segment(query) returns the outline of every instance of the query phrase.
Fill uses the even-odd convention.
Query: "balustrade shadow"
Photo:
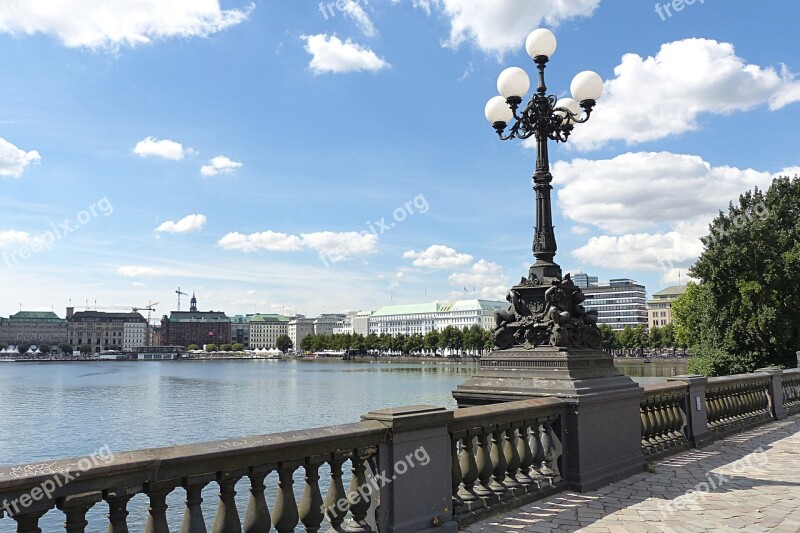
[[[561,532],[575,532],[599,522],[605,525],[622,523],[616,520],[604,520],[622,510],[635,508],[645,519],[680,520],[672,516],[690,505],[702,505],[704,501],[714,496],[767,487],[800,487],[800,481],[768,479],[758,473],[770,474],[769,453],[776,443],[800,431],[800,416],[793,416],[788,419],[752,429],[740,434],[719,440],[705,448],[686,451],[652,462],[651,470],[588,493],[563,492],[524,506],[493,521],[485,521],[470,527],[469,532],[489,530],[495,533],[505,528],[510,532],[523,528],[527,531],[544,531],[551,528]]]

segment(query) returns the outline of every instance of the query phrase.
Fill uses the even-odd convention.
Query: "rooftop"
[[[677,297],[685,293],[686,289],[686,285],[678,285],[674,286],[671,286],[653,294],[654,299],[663,299],[668,298]]]
[[[41,311],[20,311],[14,314],[9,317],[9,320],[53,320],[64,321],[53,312]]]

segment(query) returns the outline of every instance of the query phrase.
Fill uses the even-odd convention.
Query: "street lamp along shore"
[[[536,224],[532,247],[536,261],[530,268],[528,277],[509,291],[508,300],[512,304],[508,312],[498,314],[494,339],[496,347],[503,349],[518,345],[529,347],[544,345],[600,348],[600,333],[596,326],[597,314],[581,307],[583,293],[567,277],[563,279],[560,266],[554,262],[557,246],[552,220],[551,194],[552,190],[548,148],[548,141],[566,142],[576,125],[587,122],[603,90],[603,79],[593,71],[583,71],[575,76],[570,87],[573,98],[558,99],[553,95],[547,95],[545,68],[557,46],[555,35],[550,30],[541,28],[529,34],[525,49],[538,67],[538,85],[526,106],[520,107],[531,86],[530,78],[522,68],[508,67],[497,78],[498,95],[490,99],[485,108],[486,117],[502,140],[535,138],[537,147],[536,168],[533,179],[536,196]]]
[[[556,48],[556,38],[549,30],[539,29],[531,33],[525,47],[538,67],[538,85],[529,102],[521,109],[523,99],[530,88],[530,79],[521,68],[506,69],[498,79],[499,95],[486,104],[485,115],[502,140],[535,138],[537,146],[536,167],[532,182],[536,193],[536,225],[533,240],[533,252],[536,260],[525,277],[508,291],[509,310],[495,313],[496,326],[492,336],[496,349],[481,359],[479,371],[452,392],[460,408],[517,400],[547,397],[563,399],[566,410],[554,430],[563,449],[562,457],[571,458],[557,466],[569,488],[581,491],[592,490],[642,471],[645,463],[641,445],[640,406],[643,389],[614,366],[613,357],[602,350],[602,337],[597,325],[597,313],[583,308],[585,296],[554,260],[557,248],[552,221],[551,200],[551,178],[547,141],[566,142],[576,125],[587,122],[603,89],[603,81],[594,72],[580,72],[571,83],[572,98],[559,99],[547,93],[544,74],[546,65]],[[504,430],[508,442],[528,437],[512,427]]]

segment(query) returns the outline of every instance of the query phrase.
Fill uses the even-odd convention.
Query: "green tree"
[[[672,354],[674,357],[677,344],[676,343],[676,338],[675,327],[673,323],[669,323],[661,328],[662,342],[663,347],[667,348],[672,350]]]
[[[223,344],[220,346],[220,350],[224,352],[228,352],[232,351],[232,345],[230,344]]]
[[[312,351],[315,343],[315,335],[309,334],[302,338],[300,342],[300,347],[303,352],[307,352]]]
[[[50,353],[52,350],[51,346],[47,344],[42,344],[37,348],[43,353]]]
[[[776,178],[765,193],[757,188],[740,196],[738,204],[731,203],[727,213],[720,212],[710,226],[710,234],[702,239],[704,251],[690,271],[691,275],[700,281],[693,309],[677,313],[676,321],[687,334],[686,341],[696,355],[690,362],[690,371],[713,375],[749,372],[764,366],[795,366],[795,352],[800,346],[800,225],[797,218],[800,213],[800,178]]]
[[[660,350],[664,345],[663,333],[662,328],[654,326],[649,331],[648,340],[649,346],[655,350]]]
[[[630,352],[636,345],[636,341],[634,329],[631,325],[626,325],[621,331],[617,333],[617,337],[620,347],[628,351],[628,355],[631,355]]]
[[[66,355],[71,355],[73,351],[73,347],[69,344],[62,344],[58,347],[62,353]]]
[[[191,344],[187,346],[187,350],[190,351],[194,351],[199,349],[198,345],[196,344]]]
[[[601,333],[603,347],[608,353],[613,354],[615,350],[619,349],[620,345],[617,334],[613,328],[609,324],[602,323],[598,325]]]
[[[640,355],[642,357],[644,349],[650,346],[648,334],[645,324],[638,324],[633,330],[634,334],[633,341],[633,347],[637,349]]]
[[[424,345],[426,350],[435,356],[440,342],[440,333],[436,330],[432,330],[425,335],[424,340]]]
[[[93,352],[91,351],[93,351],[91,346],[87,344],[84,344],[79,347],[79,351],[83,354],[88,354]]]
[[[233,343],[231,346],[232,351],[237,352],[243,351],[245,348],[244,344],[240,343]]]
[[[285,353],[289,351],[289,350],[293,348],[293,343],[290,337],[286,334],[282,334],[277,337],[276,341],[276,345],[279,350]]]
[[[205,350],[208,352],[211,352],[218,351],[218,347],[216,344],[210,343],[205,346]]]

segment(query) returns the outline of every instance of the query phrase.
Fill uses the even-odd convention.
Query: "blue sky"
[[[628,276],[646,284],[650,294],[678,280],[701,250],[698,239],[717,210],[754,185],[766,187],[774,175],[799,172],[797,122],[800,118],[800,54],[793,40],[800,4],[764,0],[755,11],[748,2],[698,1],[659,15],[654,3],[637,0],[344,0],[327,8],[314,1],[121,0],[106,8],[104,2],[31,0],[0,7],[0,297],[0,316],[22,309],[53,309],[63,315],[65,305],[140,305],[159,300],[158,315],[176,308],[175,288],[196,292],[202,309],[315,314],[476,295],[495,299],[527,272],[534,217],[531,183],[535,152],[520,141],[501,143],[483,116],[484,103],[496,93],[496,76],[509,65],[535,71],[523,48],[526,35],[539,26],[552,28],[559,41],[547,72],[550,92],[565,97],[573,74],[593,69],[608,81],[591,121],[577,129],[568,146],[552,146],[558,261],[565,270],[582,270],[605,279]]]

